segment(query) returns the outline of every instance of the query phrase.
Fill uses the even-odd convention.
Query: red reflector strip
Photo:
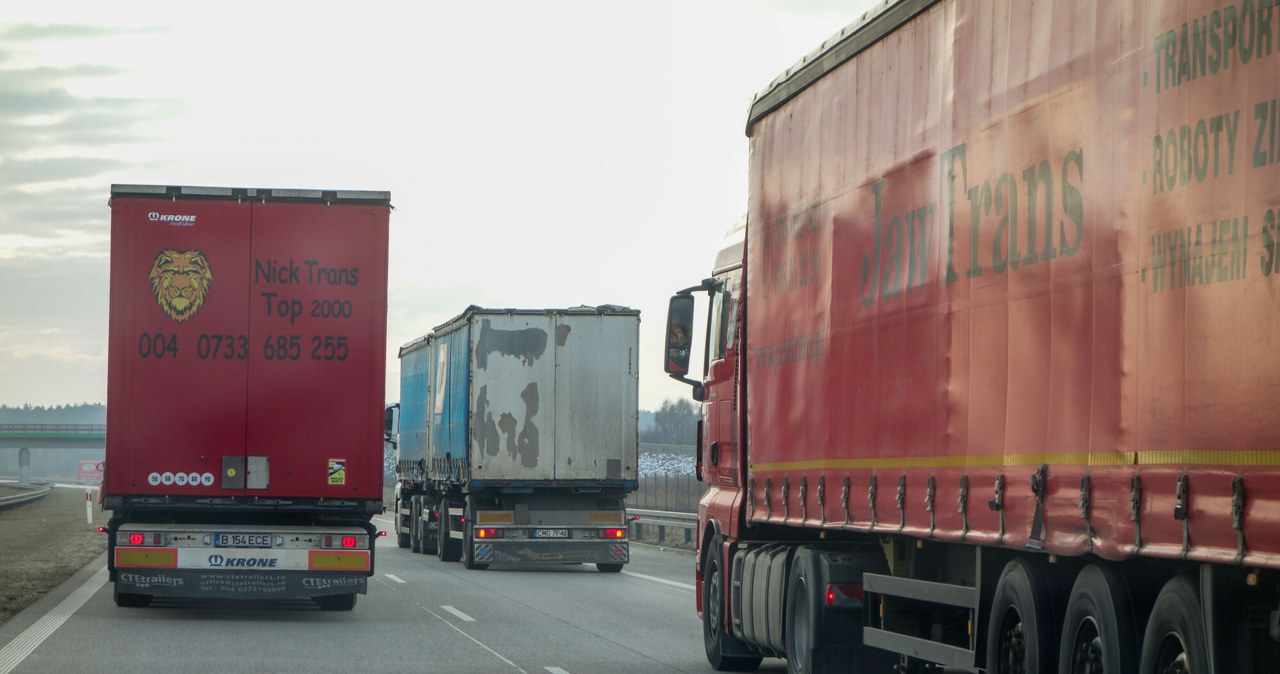
[[[143,549],[115,548],[115,564],[117,568],[177,568],[178,562],[178,551],[174,548],[159,548]]]
[[[327,551],[313,550],[309,551],[308,568],[312,570],[354,570],[365,571],[369,570],[370,556],[369,551]]]

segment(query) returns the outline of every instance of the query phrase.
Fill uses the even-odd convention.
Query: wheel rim
[[[1104,652],[1102,639],[1096,622],[1090,617],[1083,620],[1076,631],[1074,640],[1070,646],[1072,650],[1071,674],[1104,674],[1105,670]]]
[[[1190,674],[1191,670],[1188,659],[1186,646],[1179,634],[1175,633],[1168,633],[1162,641],[1155,662],[1155,674]]]
[[[717,562],[711,562],[709,566],[708,590],[707,591],[708,597],[706,609],[708,617],[707,623],[709,631],[709,636],[713,639],[718,639],[720,632],[723,599],[721,588],[721,579]]]
[[[808,668],[804,655],[809,651],[808,641],[810,634],[808,601],[807,588],[801,583],[793,597],[793,621],[791,626],[792,630],[788,642],[789,653],[792,666],[796,671],[804,671]]]
[[[1021,617],[1015,609],[1010,608],[1005,614],[1000,627],[998,650],[999,655],[998,670],[1001,674],[1026,674],[1026,635]]]

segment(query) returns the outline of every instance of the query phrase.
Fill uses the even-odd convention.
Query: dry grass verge
[[[44,498],[17,507],[0,511],[0,624],[4,623],[66,580],[105,550],[107,542],[104,534],[97,532],[97,527],[105,525],[110,513],[101,510],[97,503],[93,503],[93,525],[86,523],[84,490],[54,487]],[[0,492],[8,494],[11,490],[0,487]]]

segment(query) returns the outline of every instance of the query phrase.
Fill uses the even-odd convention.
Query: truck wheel
[[[429,518],[430,508],[424,497],[424,501],[421,516],[418,522],[421,551],[425,554],[436,554],[438,538],[432,531],[429,526]]]
[[[1052,591],[1047,574],[1040,565],[1019,557],[1006,565],[996,586],[987,631],[987,673],[992,674],[1021,674],[1025,672],[1052,672],[1057,658],[1055,641],[1061,632],[1054,623]]]
[[[1151,674],[1161,674],[1169,672],[1186,673],[1208,672],[1208,656],[1207,637],[1197,590],[1186,576],[1178,576],[1167,582],[1155,600],[1143,639],[1141,661],[1139,672]]]
[[[404,549],[409,547],[410,543],[410,534],[401,532],[400,530],[407,527],[400,512],[403,501],[397,498],[395,502],[394,521],[396,523],[397,539],[397,544],[399,548]]]
[[[115,604],[119,607],[144,607],[150,605],[153,599],[152,595],[129,593],[122,593],[116,587],[114,590],[114,598]]]
[[[331,595],[315,597],[314,600],[320,609],[328,611],[350,611],[355,607],[357,594],[353,593],[348,594]]]
[[[412,552],[417,553],[421,552],[420,529],[418,525],[421,513],[421,496],[412,496],[410,500],[410,520],[409,524],[410,536],[410,547]]]
[[[624,565],[621,563],[596,563],[597,570],[604,573],[617,573],[621,571]]]
[[[1137,660],[1137,638],[1131,596],[1124,580],[1111,566],[1091,565],[1081,571],[1075,581],[1068,601],[1060,643],[1058,671],[1064,674],[1090,674],[1134,671]]]
[[[723,541],[720,536],[715,536],[707,547],[704,565],[703,606],[704,648],[709,662],[714,669],[720,671],[755,671],[763,659],[759,656],[725,655],[726,650],[746,650],[746,644],[727,633],[724,614],[725,584],[721,555]]]
[[[796,674],[823,672],[893,672],[897,660],[886,651],[862,645],[863,614],[861,610],[852,608],[829,608],[826,604],[827,583],[844,581],[861,583],[861,574],[866,571],[886,571],[877,551],[874,556],[861,556],[856,564],[857,574],[850,576],[847,568],[841,568],[842,578],[833,578],[821,562],[821,551],[802,546],[795,552],[787,580],[783,620],[788,671]]]
[[[802,549],[795,554],[788,579],[785,604],[784,623],[787,663],[787,671],[791,674],[802,674],[816,671],[818,647],[819,605],[814,596],[815,589],[818,579],[812,567],[813,555],[812,550]]]
[[[461,559],[462,551],[461,541],[456,540],[451,536],[452,524],[448,511],[448,503],[442,499],[439,510],[439,540],[437,544],[438,554],[441,561],[450,562],[456,562]]]

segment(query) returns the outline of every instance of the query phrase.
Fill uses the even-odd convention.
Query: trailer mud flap
[[[629,563],[629,543],[623,542],[541,541],[535,544],[528,541],[473,543],[474,562],[486,563],[548,562],[553,563]]]
[[[363,575],[305,572],[260,572],[254,571],[216,572],[182,569],[147,570],[120,569],[116,581],[118,592],[150,595],[159,597],[208,598],[297,599],[342,594],[367,594],[367,578]]]

